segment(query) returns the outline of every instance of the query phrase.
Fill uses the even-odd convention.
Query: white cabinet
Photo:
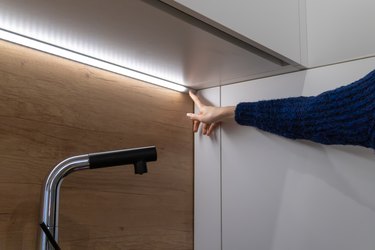
[[[288,59],[308,68],[338,63],[355,59],[370,57],[375,55],[375,16],[372,12],[375,8],[375,1],[371,0],[286,0],[282,1],[274,0],[252,0],[248,1],[242,0],[225,1],[221,0],[162,0],[168,3],[252,45],[289,62]]]
[[[194,250],[217,250],[221,249],[221,173],[220,154],[221,140],[220,131],[217,131],[210,140],[200,133],[195,133],[195,143],[194,152],[195,158],[194,183],[195,187],[194,202],[195,207],[194,216]],[[210,103],[211,105],[220,106],[220,88],[217,87],[200,91],[199,95],[206,103]]]
[[[222,181],[222,250],[246,250],[250,249],[263,250],[350,250],[355,249],[372,250],[375,244],[375,197],[373,193],[375,189],[375,159],[373,150],[351,146],[327,146],[300,140],[294,141],[249,127],[240,126],[234,123],[222,125],[221,137]],[[234,105],[242,101],[253,101],[302,95],[313,95],[351,82],[360,78],[375,68],[375,58],[325,67],[221,87],[221,106]]]
[[[247,250],[251,249],[262,250],[281,250],[273,246],[280,206],[283,199],[283,186],[285,185],[286,175],[293,153],[294,147],[299,147],[288,140],[247,127],[240,126],[234,123],[222,125],[222,213],[223,233],[222,238],[223,250]],[[299,71],[298,73],[275,77],[243,83],[222,87],[222,106],[233,105],[241,101],[255,101],[263,99],[269,99],[300,95],[303,89],[304,73]]]
[[[352,146],[327,146],[301,140],[294,141],[253,128],[237,125],[234,121],[223,125],[213,138],[195,134],[195,250],[246,250],[250,249],[263,250],[350,250],[355,249],[372,250],[375,243],[375,167],[374,150]],[[366,59],[328,66],[220,87],[202,90],[200,94],[214,105],[234,105],[242,101],[253,101],[303,95],[310,96],[350,83],[362,77],[375,68],[375,57]]]
[[[308,66],[311,67],[330,64],[375,55],[375,17],[374,13],[375,5],[375,1],[371,0],[306,0],[306,17],[308,41]]]
[[[166,2],[191,14],[204,21],[246,41],[258,47],[263,47],[295,62],[301,63],[301,34],[300,29],[306,26],[300,25],[300,21],[304,22],[303,18],[299,14],[299,0],[285,0],[281,1],[277,0],[250,0],[252,1],[242,0],[223,1],[211,0],[198,1],[196,0],[163,0]]]

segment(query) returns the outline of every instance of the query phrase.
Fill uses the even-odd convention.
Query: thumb
[[[201,115],[192,113],[188,113],[186,114],[187,116],[188,117],[193,120],[196,120],[201,121]]]

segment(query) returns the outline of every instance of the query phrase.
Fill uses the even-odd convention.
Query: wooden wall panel
[[[162,249],[193,249],[193,137],[190,124],[184,113],[193,111],[193,104],[186,95],[107,72],[9,43],[0,41],[0,249],[35,249],[37,236],[41,185],[45,177],[55,164],[70,156],[93,152],[151,145],[156,145],[158,152],[158,161],[149,165],[149,173],[141,176],[135,176],[132,167],[119,167],[75,173],[65,179],[62,185],[60,211],[60,242],[63,249],[129,249],[133,250]]]

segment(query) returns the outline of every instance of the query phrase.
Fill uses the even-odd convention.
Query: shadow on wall
[[[375,175],[375,164],[374,153],[372,149],[368,149],[357,146],[327,145],[321,145],[316,143],[305,141],[296,142],[295,153],[299,158],[304,159],[305,163],[297,166],[292,164],[288,167],[305,175],[311,175],[322,181],[344,195],[361,205],[375,212],[375,199],[371,200],[362,195],[365,190],[359,183],[367,182],[372,183],[371,177]],[[358,164],[358,162],[362,162],[365,164]]]

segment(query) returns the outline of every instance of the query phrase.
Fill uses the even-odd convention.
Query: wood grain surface
[[[62,185],[60,201],[60,243],[63,250],[71,249],[182,250],[193,249],[193,137],[190,124],[184,113],[193,111],[193,105],[187,95],[138,81],[6,42],[0,41],[0,250],[35,249],[37,244],[41,186],[45,177],[58,162],[70,156],[94,152],[152,145],[156,145],[158,152],[158,162],[148,164],[149,173],[141,176],[135,175],[132,165],[78,172],[66,177]]]

